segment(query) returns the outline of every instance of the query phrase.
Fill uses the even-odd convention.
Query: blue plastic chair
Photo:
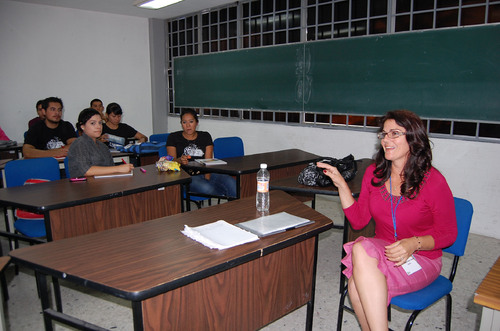
[[[163,133],[159,134],[153,134],[149,137],[149,141],[152,142],[166,142],[169,135],[169,133]]]
[[[66,178],[72,178],[70,177],[69,168],[69,161],[68,157],[65,157],[64,162],[64,167]]]
[[[222,137],[214,139],[214,157],[221,159],[233,157],[244,156],[244,145],[242,139],[238,137],[234,136],[235,137]]]
[[[57,180],[61,178],[60,175],[59,163],[55,158],[50,157],[46,158],[39,158],[16,160],[8,162],[5,166],[5,181],[6,187],[22,186],[29,179]],[[26,237],[26,241],[33,242],[28,238],[40,238],[46,236],[45,223],[43,219],[25,219],[19,218],[14,221],[14,229],[21,234]]]
[[[432,283],[423,289],[392,298],[390,305],[395,305],[403,309],[413,311],[406,325],[405,330],[411,330],[414,322],[419,313],[442,298],[446,296],[446,330],[451,331],[451,325],[452,301],[451,293],[453,286],[453,282],[458,266],[459,258],[464,255],[473,214],[473,205],[467,200],[454,197],[457,220],[457,225],[458,233],[454,244],[442,251],[455,255],[453,261],[450,274],[448,278],[441,275]],[[352,308],[344,305],[344,301],[348,291],[347,286],[341,297],[339,308],[339,314],[337,324],[337,330],[341,330],[343,322],[343,310],[345,309],[352,312]],[[389,305],[388,312],[390,317],[390,307]]]

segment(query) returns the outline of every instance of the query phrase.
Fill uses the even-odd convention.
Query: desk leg
[[[236,174],[236,199],[240,199],[241,197],[241,178],[239,177],[242,177],[238,174],[237,176]]]
[[[315,237],[314,259],[313,266],[313,271],[311,289],[311,296],[309,301],[307,304],[306,327],[305,326],[306,331],[312,331],[314,312],[315,289],[316,279],[317,266],[318,248],[319,237],[317,234]]]
[[[49,291],[48,291],[46,275],[42,274],[38,272],[35,272],[36,280],[38,286],[40,297],[41,302],[45,328],[46,331],[52,331],[53,329],[52,321],[49,315],[45,314],[45,310],[50,308]]]
[[[14,231],[14,213],[12,207],[5,207],[4,205],[4,218],[5,222],[6,232],[13,233]],[[18,249],[17,245],[17,241],[13,242],[13,239],[10,237],[8,237],[10,250]],[[17,265],[16,267],[16,274],[17,272]]]
[[[62,312],[62,303],[60,287],[59,283],[58,278],[54,277],[52,277],[53,286],[55,299],[56,303],[56,307],[58,312]]]
[[[134,330],[135,331],[143,331],[144,329],[143,319],[142,302],[138,301],[132,301],[133,318]]]
[[[190,211],[190,199],[189,188],[190,184],[186,184],[181,186],[181,207],[183,210],[184,203],[186,203],[186,211]],[[183,189],[185,193],[183,195]],[[184,195],[185,197],[185,201],[184,200]]]

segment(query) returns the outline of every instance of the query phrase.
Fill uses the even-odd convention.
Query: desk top
[[[113,158],[128,157],[135,155],[133,153],[114,151],[112,151],[111,154]],[[0,160],[0,170],[2,170],[5,168],[5,164],[10,161],[15,160],[10,158],[8,159],[4,159]],[[56,159],[61,165],[65,165],[64,164],[65,157],[56,157]]]
[[[271,196],[271,214],[285,211],[291,214],[313,220],[312,224],[266,237],[250,243],[223,250],[212,250],[180,233],[185,224],[193,227],[213,222],[222,219],[233,224],[253,219],[260,215],[255,208],[255,197],[250,197],[206,208],[127,226],[15,250],[10,252],[13,261],[47,274],[61,278],[107,293],[130,300],[142,300],[177,288],[255,259],[307,239],[331,228],[333,224],[331,220],[285,193],[280,191],[272,191]]]
[[[135,168],[133,176],[110,178],[102,178],[96,179],[92,177],[88,177],[87,181],[81,182],[70,182],[67,178],[40,184],[7,188],[0,189],[0,205],[12,206],[29,210],[37,213],[89,203],[137,193],[172,185],[189,183],[192,179],[185,171],[175,172],[158,172],[155,165],[143,166],[147,173],[142,173],[139,168]]]
[[[496,310],[500,310],[500,257],[499,257],[479,286],[474,295],[474,302],[483,306]]]
[[[17,144],[7,145],[0,145],[0,151],[7,151],[11,150],[18,151],[22,150],[23,144],[24,143],[15,143]]]
[[[338,189],[333,185],[325,187],[303,185],[298,183],[297,176],[274,180],[271,177],[270,189],[275,190],[281,190],[286,192],[295,193],[321,194],[326,195],[338,196]],[[365,157],[364,159],[356,160],[357,164],[357,174],[348,184],[354,197],[357,197],[360,193],[363,176],[367,168],[373,161]]]
[[[279,151],[254,154],[239,157],[225,158],[223,159],[228,163],[224,165],[216,165],[206,166],[194,161],[189,162],[187,167],[194,170],[199,170],[203,172],[214,172],[232,175],[239,175],[258,172],[261,163],[266,163],[269,170],[280,168],[287,166],[292,166],[312,162],[320,158],[320,156],[297,149],[288,149]]]

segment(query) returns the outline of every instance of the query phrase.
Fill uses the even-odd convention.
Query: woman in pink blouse
[[[347,256],[341,261],[346,267],[344,273],[348,278],[349,295],[358,320],[363,330],[388,330],[387,309],[392,297],[421,289],[436,279],[440,275],[442,250],[454,243],[457,233],[456,218],[452,193],[443,175],[431,165],[432,155],[429,139],[422,121],[416,114],[406,110],[389,111],[381,120],[378,136],[381,142],[375,157],[375,163],[368,167],[364,175],[362,187],[358,201],[355,201],[349,188],[336,168],[324,163],[317,164],[331,178],[338,189],[342,207],[347,218],[354,229],[360,229],[367,225],[372,217],[375,222],[375,236],[371,238],[361,237],[344,245]]]

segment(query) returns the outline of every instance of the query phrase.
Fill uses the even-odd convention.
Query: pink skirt
[[[414,253],[414,257],[420,265],[422,269],[408,276],[402,267],[395,267],[395,263],[388,260],[385,256],[385,247],[391,243],[382,239],[372,238],[367,238],[362,236],[353,241],[345,244],[344,249],[347,255],[341,261],[346,267],[343,273],[349,279],[352,275],[352,247],[354,243],[360,242],[368,255],[378,260],[378,268],[385,276],[387,281],[388,295],[387,301],[389,305],[391,300],[395,296],[419,290],[425,287],[431,283],[440,275],[442,264],[441,257],[435,259],[431,259]]]

